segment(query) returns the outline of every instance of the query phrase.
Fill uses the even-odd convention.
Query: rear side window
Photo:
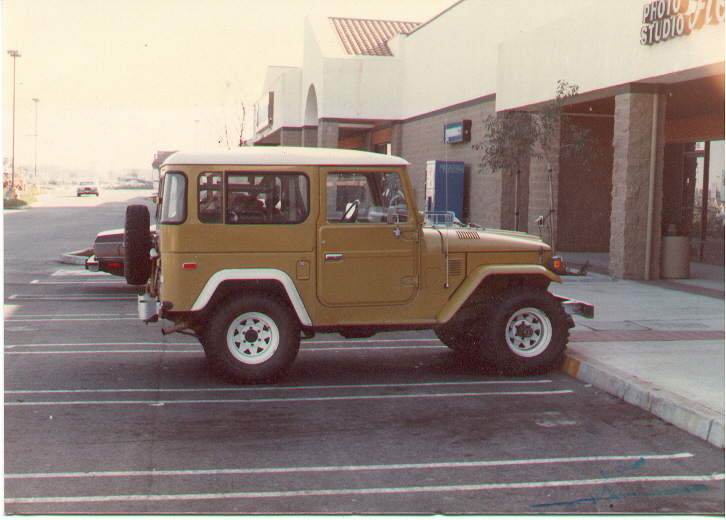
[[[309,215],[309,178],[302,173],[274,172],[238,172],[233,171],[224,173],[207,173],[200,175],[198,187],[199,220],[204,223],[249,224],[295,224],[303,222]]]
[[[185,175],[179,172],[168,172],[164,178],[163,189],[161,201],[161,213],[160,224],[179,224],[185,221],[186,217],[186,189],[187,183]]]
[[[198,195],[198,216],[200,221],[204,223],[219,223],[223,222],[222,203],[222,173],[210,172],[212,173],[203,173],[199,176]]]

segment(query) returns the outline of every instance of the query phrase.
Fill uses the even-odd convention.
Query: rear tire
[[[272,297],[253,295],[233,300],[219,307],[203,332],[200,340],[207,356],[213,366],[240,382],[257,382],[270,380],[280,375],[292,364],[298,353],[300,342],[300,327],[297,320],[287,305]]]
[[[124,231],[124,277],[129,285],[143,285],[149,280],[152,266],[150,256],[150,251],[152,246],[150,234],[150,216],[148,208],[143,205],[132,205],[127,207]]]

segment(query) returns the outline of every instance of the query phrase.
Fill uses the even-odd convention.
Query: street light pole
[[[37,153],[38,131],[38,106],[39,98],[33,98],[35,105],[36,110],[35,111],[36,118],[35,125],[35,149],[34,158],[35,162],[34,167],[34,182],[38,183],[37,174]]]
[[[11,196],[14,191],[15,187],[15,95],[16,97],[15,88],[16,81],[15,76],[15,66],[16,58],[20,57],[20,53],[16,50],[7,50],[8,54],[13,57],[13,111],[12,122],[13,126],[12,137],[12,167],[11,190]]]

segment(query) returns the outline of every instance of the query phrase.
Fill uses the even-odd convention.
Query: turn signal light
[[[548,262],[548,268],[552,271],[556,273],[560,272],[564,270],[564,263],[561,257],[551,257]]]

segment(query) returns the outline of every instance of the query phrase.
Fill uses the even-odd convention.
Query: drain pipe
[[[653,252],[652,253],[653,231],[654,206],[655,192],[655,184],[657,160],[657,143],[659,96],[657,92],[653,97],[653,110],[651,136],[650,163],[649,180],[647,228],[645,256],[645,280],[651,280],[651,267]]]

